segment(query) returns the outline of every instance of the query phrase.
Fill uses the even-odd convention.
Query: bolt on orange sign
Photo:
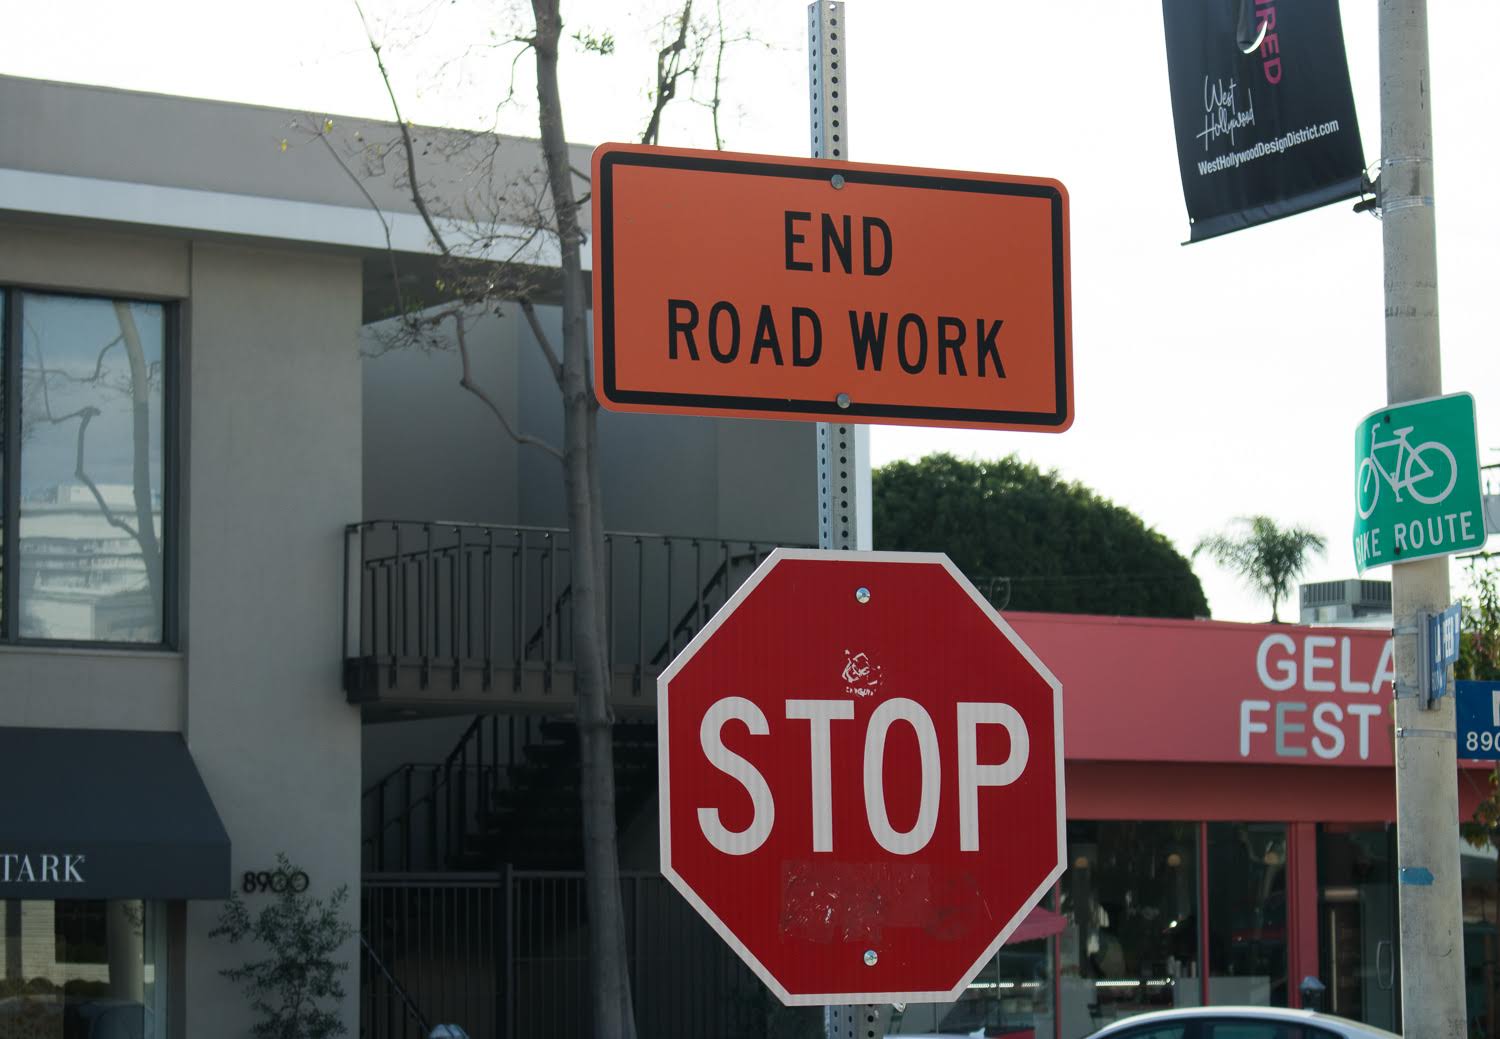
[[[611,410],[1062,432],[1073,419],[1067,193],[1056,180],[754,155],[606,144],[593,157],[595,380],[600,401]]]

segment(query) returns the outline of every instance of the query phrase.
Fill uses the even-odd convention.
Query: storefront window
[[[165,911],[162,903],[134,901],[9,901],[3,901],[3,929],[0,939],[0,1039],[166,1039]]]
[[[1197,825],[1188,822],[1069,822],[1069,868],[1061,883],[1061,912],[1066,923],[1060,940],[1059,999],[1064,1039],[1083,1036],[1114,1020],[1144,1011],[1199,1004],[1198,895]]]
[[[1395,889],[1396,847],[1394,827],[1383,824],[1326,824],[1319,827],[1318,846],[1320,980],[1327,986],[1323,1008],[1347,1018],[1395,1031],[1401,1025],[1398,1009],[1398,953],[1397,898]]]
[[[1500,945],[1497,941],[1497,929],[1500,925],[1500,885],[1497,881],[1500,864],[1493,846],[1477,849],[1466,844],[1461,847],[1462,907],[1469,1034],[1472,1039],[1494,1036],[1500,1021],[1500,959]]]
[[[1209,1002],[1216,1005],[1288,1005],[1286,904],[1287,832],[1284,824],[1256,823],[1209,823],[1207,829],[1208,850]]]
[[[891,1026],[890,1034],[940,1034],[1049,1038],[1053,1035],[1051,952],[1049,940],[1035,939],[1008,944],[982,969],[956,1003],[908,1004]],[[1056,919],[1050,909],[1037,910],[1045,920]]]

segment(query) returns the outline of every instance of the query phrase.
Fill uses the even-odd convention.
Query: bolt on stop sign
[[[939,1001],[954,999],[1059,878],[1065,864],[1061,685],[944,555],[780,549],[773,553],[658,679],[662,872],[785,1004]]]

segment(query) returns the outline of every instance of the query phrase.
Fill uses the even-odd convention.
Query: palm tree
[[[1279,623],[1279,602],[1289,594],[1291,582],[1305,572],[1311,553],[1323,554],[1327,543],[1322,535],[1300,527],[1280,528],[1269,516],[1238,517],[1235,522],[1246,528],[1241,535],[1225,533],[1209,535],[1199,541],[1192,554],[1195,559],[1200,552],[1206,553],[1219,565],[1238,574],[1272,601],[1272,623]]]

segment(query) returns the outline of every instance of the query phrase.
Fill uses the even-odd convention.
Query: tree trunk
[[[136,539],[142,551],[156,622],[164,626],[162,582],[163,578],[161,548],[156,534],[150,471],[150,373],[145,360],[143,344],[128,303],[116,302],[114,306],[131,372],[133,466],[132,481],[136,515],[135,522]]]
[[[561,249],[565,489],[570,533],[577,725],[579,734],[584,867],[589,928],[589,974],[594,1005],[593,1035],[598,1039],[634,1039],[635,1028],[627,962],[617,840],[604,593],[603,525],[598,495],[597,404],[589,378],[585,288],[579,255],[583,240],[578,218],[557,79],[558,42],[561,26],[557,0],[531,0],[535,17],[540,132]]]

